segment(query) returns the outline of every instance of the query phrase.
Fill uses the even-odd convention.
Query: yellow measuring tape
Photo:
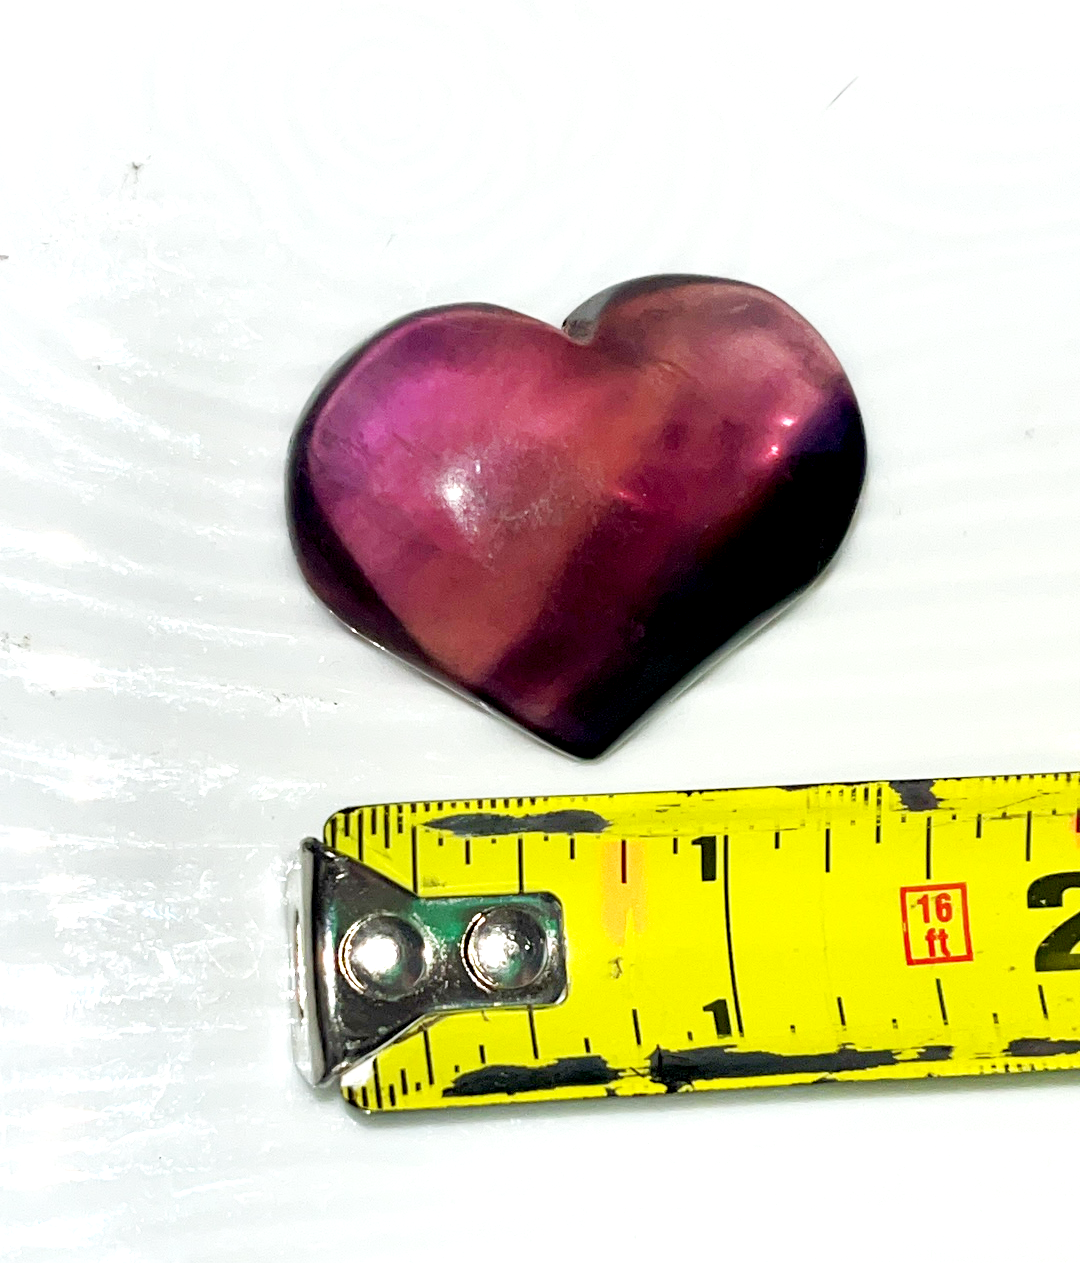
[[[492,1009],[445,1014],[380,1052],[343,1092],[353,1104],[375,1111],[847,1080],[901,1079],[1080,1067],[1080,840],[1080,774],[1060,774],[683,792],[422,802],[359,807],[335,813],[325,825],[324,843],[424,898],[551,892],[563,905],[568,987],[564,1002],[550,1007]]]

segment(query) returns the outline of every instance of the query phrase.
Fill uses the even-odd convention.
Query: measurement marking
[[[519,836],[517,842],[518,885],[519,893],[524,893],[525,888],[524,873],[524,842],[523,837]]]
[[[790,1025],[790,1033],[793,1035],[797,1034],[796,1033],[796,1027],[794,1024]]]
[[[413,826],[411,830],[411,848],[412,870],[412,889],[414,894],[418,894],[418,844],[417,827]]]
[[[627,884],[627,844],[625,839],[621,841],[621,884]]]
[[[1048,1010],[1043,986],[1039,983],[1038,990],[1040,1005],[1044,1019],[1049,1020]]]
[[[478,1044],[479,1060],[482,1065],[486,1064],[486,1051],[483,1044]]]
[[[369,1101],[367,1087],[362,1087],[360,1095],[361,1104],[364,1109],[369,1109]]]
[[[927,814],[926,825],[926,836],[925,845],[926,849],[925,866],[926,881],[932,881],[932,817]]]
[[[693,1034],[691,1031],[687,1031],[687,1042],[693,1042]]]
[[[387,1089],[389,1104],[393,1108],[396,1104],[395,1087],[391,1084],[387,1084]]]
[[[846,1029],[846,1017],[843,1002],[841,997],[837,996],[836,1001],[841,1027]]]
[[[372,1063],[373,1067],[373,1080],[376,1108],[382,1109],[382,1096],[380,1079],[378,1065],[378,1059],[374,1058]]]
[[[882,837],[882,825],[880,819],[876,822],[875,835],[875,844],[880,844]]]
[[[701,880],[711,882],[716,880],[717,871],[716,862],[716,838],[713,834],[692,839],[691,845],[700,847],[701,859]]]
[[[588,1037],[585,1037],[583,1041],[584,1045],[584,1049],[586,1054],[591,1054],[591,1043]]]
[[[336,814],[330,818],[329,826],[330,840],[330,848],[337,850],[338,831],[339,819]]]
[[[398,804],[396,807],[396,821],[395,830],[398,835],[403,834],[403,814],[404,808],[402,804]]]
[[[711,1014],[714,1022],[715,1032],[718,1037],[730,1036],[732,1032],[729,1010],[726,999],[722,998],[703,1006],[703,1011]]]
[[[996,1012],[992,1012],[992,1019],[993,1023],[996,1027],[1000,1025],[999,1016]]]
[[[363,861],[364,855],[364,814],[362,810],[354,812],[357,834],[358,861]]]
[[[377,829],[377,808],[373,805],[370,809],[370,832],[373,838]]]
[[[400,1072],[401,1092],[403,1097],[408,1095],[409,1089],[407,1077],[405,1069],[403,1067]]]
[[[572,835],[569,839],[569,860],[575,860],[575,839]]]
[[[825,830],[825,872],[828,873],[831,871],[831,829],[827,827]]]
[[[390,833],[390,813],[388,807],[383,810],[383,826],[384,848],[389,849],[391,844]]]
[[[467,866],[471,864],[471,838],[466,838],[464,841],[464,862]]]
[[[776,831],[774,835],[774,849],[780,849],[781,841],[781,835],[780,831]]]
[[[527,1013],[533,1057],[536,1061],[540,1058],[534,1014],[532,1006],[528,1006]]]
[[[935,979],[936,990],[943,1023],[944,1025],[949,1026],[949,1021],[947,1011],[941,980]]]
[[[638,1011],[634,1007],[631,1011],[635,1039],[636,1045],[641,1046],[642,1042]]]
[[[896,1018],[892,1018],[891,1023],[893,1030],[898,1029],[898,1023]]]
[[[1025,846],[1025,861],[1030,863],[1032,856],[1032,811],[1028,809],[1026,817]]]
[[[673,856],[679,854],[679,841],[677,837],[673,838],[672,851]]]
[[[976,821],[975,834],[976,838],[982,838],[982,814],[978,813],[976,816]]]
[[[431,1044],[428,1031],[425,1029],[422,1033],[426,1064],[427,1074],[429,1086],[434,1086],[435,1082]]]
[[[732,997],[738,1031],[741,1036],[744,1032],[736,976],[730,904],[729,862],[729,836],[725,834],[723,849],[723,889],[725,925],[730,978],[732,987]]]

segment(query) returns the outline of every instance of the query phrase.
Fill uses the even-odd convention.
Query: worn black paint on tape
[[[427,821],[425,827],[444,830],[460,837],[485,837],[532,832],[567,834],[600,834],[610,826],[610,822],[595,812],[570,809],[521,815],[499,812],[461,813]]]
[[[899,780],[889,782],[890,787],[898,794],[905,809],[914,812],[930,811],[940,806],[940,800],[932,789],[934,782],[930,780]]]
[[[513,1095],[524,1092],[548,1090],[565,1087],[604,1086],[619,1078],[619,1071],[612,1069],[603,1057],[593,1055],[560,1059],[548,1065],[532,1066],[496,1065],[461,1074],[443,1092],[443,1097],[459,1097],[501,1094]]]
[[[1005,1050],[1005,1055],[1020,1057],[1041,1057],[1074,1054],[1080,1052],[1080,1040],[1058,1040],[1034,1038],[1020,1038],[1012,1041]]]
[[[897,1050],[860,1050],[850,1047],[842,1047],[833,1052],[798,1055],[787,1055],[753,1051],[739,1052],[726,1045],[674,1051],[657,1048],[649,1058],[649,1077],[672,1093],[699,1081],[801,1074],[827,1074],[864,1070],[898,1064],[902,1058]],[[949,1060],[954,1050],[949,1045],[935,1045],[917,1049],[909,1059],[920,1062]]]

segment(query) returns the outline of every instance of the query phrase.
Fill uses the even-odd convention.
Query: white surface
[[[867,1259],[1064,1257],[1075,1252],[1076,1079],[742,1094],[624,1105],[492,1110],[368,1123],[304,1088],[288,1064],[279,879],[297,840],[345,801],[1072,769],[1080,765],[1080,156],[1071,7],[977,5],[583,3],[135,4],[7,6],[0,36],[0,385],[0,786],[0,1108],[0,1258],[135,1261],[537,1258]],[[849,370],[868,421],[872,473],[854,534],[827,582],[602,763],[572,765],[350,638],[314,603],[293,568],[282,518],[282,458],[296,414],[327,364],[386,320],[424,304],[480,298],[556,321],[608,283],[663,269],[725,274],[771,287],[818,325]]]

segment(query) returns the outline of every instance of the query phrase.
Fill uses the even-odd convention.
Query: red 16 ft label
[[[971,961],[973,956],[968,909],[966,882],[903,887],[900,891],[905,952],[908,965],[939,964]]]

